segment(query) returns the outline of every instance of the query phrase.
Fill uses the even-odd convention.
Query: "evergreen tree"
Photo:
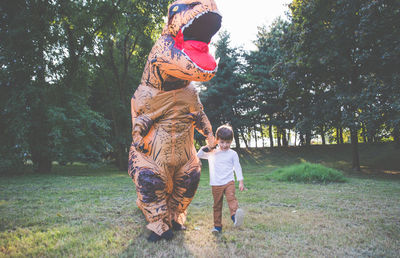
[[[248,124],[248,121],[245,112],[247,107],[248,101],[243,93],[242,84],[242,74],[241,76],[242,67],[240,61],[240,54],[238,49],[229,47],[230,40],[230,36],[228,32],[224,31],[219,34],[219,38],[216,44],[216,57],[219,61],[218,70],[214,78],[208,82],[204,83],[205,89],[200,91],[200,96],[206,113],[214,129],[223,124],[228,123],[233,127],[235,139],[236,147],[240,148],[239,134],[246,143],[244,133],[244,126]]]
[[[248,84],[250,96],[247,97],[254,105],[253,109],[250,115],[254,121],[258,121],[263,124],[267,124],[269,129],[270,146],[274,147],[272,129],[273,125],[279,128],[281,133],[283,129],[290,128],[287,118],[287,115],[284,110],[284,101],[279,94],[280,82],[279,78],[273,78],[271,73],[274,66],[281,60],[282,56],[280,46],[280,39],[287,29],[288,23],[278,18],[269,28],[265,27],[259,27],[256,42],[257,50],[250,52],[246,57],[247,64],[246,71],[246,81]]]

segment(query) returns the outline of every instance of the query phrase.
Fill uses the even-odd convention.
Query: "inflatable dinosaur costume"
[[[150,52],[143,74],[141,83],[131,100],[132,126],[132,134],[133,140],[129,155],[129,164],[128,171],[136,186],[137,196],[137,204],[144,214],[149,223],[146,227],[151,230],[155,241],[161,238],[170,239],[172,235],[171,228],[182,229],[186,218],[186,209],[192,200],[197,189],[200,178],[201,164],[197,157],[193,142],[195,128],[206,137],[209,146],[214,146],[214,138],[210,123],[204,112],[196,90],[190,81],[208,81],[215,75],[217,68],[216,60],[208,53],[208,45],[212,37],[220,28],[222,19],[213,0],[178,0],[169,6],[168,22],[164,28],[161,36]]]

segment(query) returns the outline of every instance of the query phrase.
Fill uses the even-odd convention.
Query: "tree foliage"
[[[28,159],[33,161],[35,171],[50,172],[52,161],[63,163],[77,161],[100,162],[108,152],[119,152],[118,145],[129,137],[129,98],[139,80],[146,54],[150,50],[154,36],[159,29],[168,1],[50,1],[10,1],[6,0],[1,2],[1,67],[1,108],[0,112],[1,128],[1,170],[8,170],[24,164]],[[107,79],[100,81],[102,67],[105,76],[110,75]],[[113,52],[119,52],[121,56],[113,56]],[[111,129],[113,136],[108,136]],[[114,118],[110,113],[117,114]],[[101,91],[104,84],[106,89]]]
[[[352,0],[292,0],[288,20],[278,19],[270,27],[260,26],[255,42],[256,50],[247,52],[230,46],[230,34],[222,31],[216,45],[216,56],[220,59],[218,72],[212,80],[199,86],[201,99],[214,129],[228,122],[234,127],[236,147],[240,147],[241,142],[248,146],[251,139],[270,137],[270,146],[287,146],[293,132],[300,137],[300,144],[310,145],[315,137],[338,144],[350,141],[353,146],[353,168],[359,171],[358,142],[372,143],[382,141],[394,141],[400,149],[400,2],[396,0],[376,0],[372,1]],[[131,139],[130,98],[139,84],[147,56],[164,23],[169,1],[120,0],[96,1],[2,0],[0,4],[0,171],[22,169],[30,159],[36,171],[50,172],[53,160],[63,164],[76,161],[93,162],[112,160],[121,170],[126,168],[127,153]]]
[[[199,93],[206,112],[214,129],[223,124],[229,123],[234,129],[235,142],[237,147],[240,147],[239,134],[243,135],[244,126],[248,123],[244,115],[247,103],[248,103],[244,97],[244,90],[242,86],[242,81],[243,83],[240,59],[241,57],[239,49],[230,47],[230,33],[223,31],[219,34],[219,38],[215,45],[216,49],[216,58],[219,59],[218,71],[214,78],[211,81],[204,83],[205,88]]]
[[[382,73],[382,68],[385,64],[398,65],[395,56],[397,50],[393,43],[399,41],[398,22],[399,3],[394,1],[375,1],[371,2],[338,0],[339,1],[310,0],[306,1],[293,1],[290,7],[292,15],[290,29],[283,39],[284,59],[276,66],[275,74],[284,80],[282,89],[287,108],[291,110],[295,117],[296,125],[300,130],[312,130],[323,135],[331,128],[349,128],[353,147],[353,168],[359,171],[357,144],[359,140],[358,133],[362,129],[371,139],[378,134],[382,136],[383,128],[387,131],[397,132],[398,106],[392,96],[398,97],[398,90],[394,86],[398,77],[398,71],[388,67]],[[383,26],[393,30],[383,32]],[[391,79],[385,80],[383,73],[387,75]]]
[[[269,126],[269,130],[270,146],[274,147],[272,126],[278,127],[280,131],[284,129],[290,128],[288,113],[283,109],[284,100],[280,94],[281,79],[273,77],[272,72],[275,65],[281,61],[282,57],[282,53],[280,39],[286,32],[288,28],[288,23],[278,18],[269,28],[264,26],[258,28],[258,34],[255,43],[257,50],[249,52],[246,56],[246,82],[248,85],[248,95],[247,100],[254,104],[250,112],[251,120],[256,121],[260,124],[261,128],[264,124]]]

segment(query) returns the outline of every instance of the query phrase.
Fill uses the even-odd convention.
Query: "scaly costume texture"
[[[159,235],[171,228],[172,220],[182,225],[186,218],[186,209],[192,200],[197,189],[200,178],[201,164],[197,157],[193,142],[195,128],[206,137],[208,144],[212,146],[215,142],[210,123],[204,112],[196,90],[190,81],[208,81],[215,75],[217,68],[216,60],[208,53],[208,45],[212,37],[219,29],[221,25],[221,16],[214,1],[210,0],[196,1],[182,0],[174,2],[169,8],[168,22],[164,28],[161,36],[151,51],[143,74],[141,83],[131,100],[132,126],[132,132],[133,140],[129,155],[129,164],[128,171],[136,186],[137,196],[137,204],[144,214],[149,223],[147,228]]]

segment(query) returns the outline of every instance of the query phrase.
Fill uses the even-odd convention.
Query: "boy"
[[[239,161],[238,155],[235,151],[230,149],[233,138],[233,131],[231,127],[227,125],[223,125],[218,128],[216,132],[216,143],[218,143],[218,148],[211,150],[208,146],[203,146],[198,152],[197,156],[202,159],[208,159],[209,164],[210,184],[212,187],[212,191],[214,202],[213,208],[214,224],[213,233],[220,233],[222,230],[222,215],[223,195],[225,194],[227,202],[229,207],[231,218],[233,221],[236,228],[243,224],[244,213],[242,209],[238,208],[238,202],[235,196],[235,188],[234,175],[233,171],[235,171],[237,181],[239,181],[239,190],[242,191],[244,190],[242,171]]]

